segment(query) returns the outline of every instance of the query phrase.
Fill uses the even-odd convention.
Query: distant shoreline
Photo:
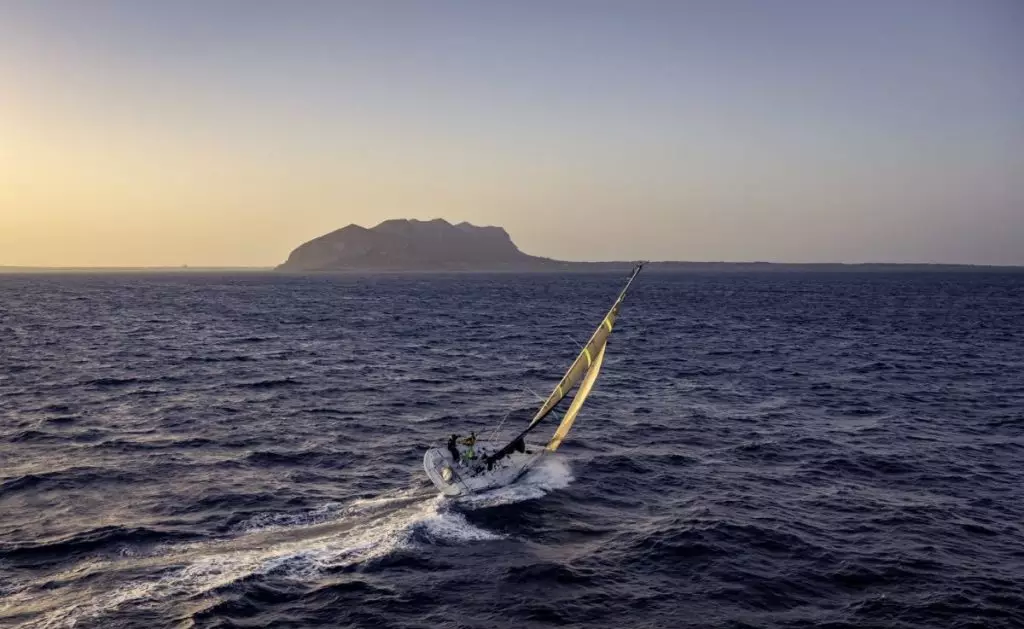
[[[165,273],[170,274],[253,273],[301,276],[341,275],[384,275],[463,274],[537,274],[603,272],[617,272],[630,269],[633,262],[559,262],[548,268],[449,268],[419,269],[357,268],[317,271],[300,271],[280,270],[273,267],[58,267],[0,266],[0,274],[108,273],[113,274]],[[995,265],[916,263],[790,263],[768,262],[698,262],[690,261],[666,262],[650,262],[647,269],[654,272],[778,273],[783,272],[903,272],[911,271],[928,272],[969,272],[990,271],[1024,272],[1024,265]]]

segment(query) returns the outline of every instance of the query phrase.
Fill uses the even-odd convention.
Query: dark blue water
[[[726,627],[1024,627],[1024,274],[781,274],[696,276],[642,273],[617,324],[599,384],[559,454],[518,486],[457,506],[437,497],[420,471],[422,452],[455,430],[485,433],[512,409],[508,433],[538,404],[528,388],[546,395],[606,310],[624,278],[611,275],[336,277],[307,278],[266,275],[29,275],[0,277],[0,625],[33,627]]]

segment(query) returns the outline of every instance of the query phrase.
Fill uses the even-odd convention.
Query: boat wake
[[[470,524],[461,511],[513,503],[538,498],[571,482],[569,467],[559,459],[548,457],[513,485],[455,501],[422,488],[397,491],[344,504],[331,502],[301,514],[261,514],[237,526],[231,537],[213,541],[167,544],[147,550],[124,549],[118,558],[96,557],[85,560],[60,573],[39,580],[6,597],[0,605],[0,619],[20,619],[25,627],[42,628],[90,625],[120,610],[164,609],[169,601],[188,601],[189,613],[216,603],[217,591],[255,576],[270,576],[307,583],[314,582],[329,572],[355,566],[422,543],[453,544],[500,539],[499,535]],[[61,584],[60,596],[53,596],[56,583]],[[117,587],[106,587],[113,583],[128,584]]]
[[[29,584],[0,603],[0,619],[18,619],[24,627],[64,627],[95,623],[99,619],[127,607],[139,609],[164,606],[170,600],[189,600],[192,604],[224,587],[255,576],[267,575],[300,581],[316,580],[322,573],[364,563],[413,544],[413,539],[451,543],[497,539],[501,537],[472,525],[442,497],[417,488],[352,502],[346,505],[329,504],[302,514],[258,516],[238,527],[236,536],[222,540],[164,545],[139,555],[127,550],[120,559],[89,558],[62,572]],[[105,583],[129,583],[111,591]],[[61,596],[53,597],[55,583],[61,583]]]

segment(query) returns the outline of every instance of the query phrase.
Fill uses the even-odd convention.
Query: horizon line
[[[651,266],[666,265],[695,266],[822,267],[931,267],[1024,270],[1024,264],[953,263],[941,262],[802,262],[705,260],[652,260],[646,263]],[[239,271],[244,272],[277,272],[277,266],[233,265],[177,265],[61,265],[47,266],[25,265],[0,265],[0,273],[21,272],[27,273],[38,272],[71,271],[118,272],[130,271],[197,272]],[[352,268],[324,271],[312,271],[306,272],[284,271],[289,274],[369,273],[438,272],[449,272],[454,270],[439,269],[435,270]],[[570,266],[581,265],[630,265],[636,262],[628,260],[572,261],[559,260],[554,262]],[[564,269],[555,269],[548,270],[506,269],[511,272],[557,272]],[[504,269],[489,269],[483,266],[478,272],[485,272]],[[459,272],[477,272],[472,269],[464,269]]]

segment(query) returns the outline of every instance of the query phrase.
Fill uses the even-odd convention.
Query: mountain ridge
[[[546,258],[528,255],[518,248],[504,228],[495,226],[478,226],[465,222],[454,224],[440,218],[427,221],[412,219],[388,219],[371,228],[352,224],[308,241],[293,250],[286,261],[276,269],[286,271],[395,270],[399,271],[460,270],[538,270],[558,268],[562,263]]]

